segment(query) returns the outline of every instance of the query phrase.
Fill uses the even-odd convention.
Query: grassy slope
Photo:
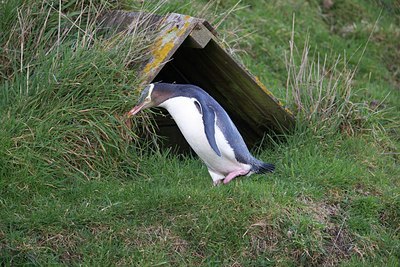
[[[0,262],[7,264],[47,264],[148,265],[161,264],[194,265],[206,264],[215,265],[335,265],[354,266],[365,264],[396,266],[400,258],[399,223],[400,213],[398,152],[399,142],[392,121],[399,118],[399,78],[394,71],[399,58],[399,17],[389,9],[384,9],[376,32],[371,39],[354,82],[355,91],[354,101],[383,101],[387,112],[386,117],[367,119],[363,130],[352,136],[341,133],[313,132],[300,123],[297,131],[284,141],[258,153],[260,157],[277,164],[277,172],[270,176],[254,176],[250,179],[239,179],[226,186],[213,188],[205,167],[196,159],[178,159],[165,153],[141,156],[139,144],[122,139],[118,127],[121,123],[109,114],[120,114],[134,103],[128,87],[136,84],[135,73],[124,70],[124,59],[120,57],[121,51],[114,51],[101,43],[89,51],[84,45],[75,52],[69,52],[72,45],[68,43],[61,47],[61,58],[55,49],[49,57],[42,56],[32,76],[25,71],[9,78],[2,72],[0,111],[4,127],[0,129]],[[316,1],[277,1],[271,4],[260,1],[243,1],[239,7],[249,6],[233,13],[220,26],[221,35],[232,49],[241,48],[238,54],[249,69],[280,97],[284,97],[286,77],[284,55],[290,41],[292,12],[296,12],[296,44],[302,44],[308,30],[312,47],[322,54],[329,53],[331,62],[339,54],[354,55],[349,64],[356,65],[374,23],[379,14],[378,5],[365,1],[337,1],[332,9],[322,12]],[[199,1],[194,5],[183,5],[180,1],[166,5],[167,10],[198,15],[197,7],[205,4]],[[205,14],[211,20],[221,18],[217,15],[233,6],[236,1],[222,1],[219,6],[210,8]],[[27,79],[34,89],[25,94],[18,91],[25,86]],[[376,123],[384,124],[386,131],[376,131]],[[243,36],[250,33],[249,37],[234,42],[234,35]],[[342,30],[353,22],[356,27],[352,30]],[[89,155],[87,162],[81,160],[82,155]]]

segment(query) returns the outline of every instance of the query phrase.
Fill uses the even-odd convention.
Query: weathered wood
[[[186,41],[185,42],[187,46],[194,48],[203,49],[209,42],[212,38],[212,34],[205,26],[201,24],[197,24],[189,35]]]
[[[206,56],[208,64],[213,67],[207,72],[206,77],[211,73],[220,77],[215,82],[219,91],[224,94],[229,93],[231,101],[228,101],[233,108],[242,111],[246,110],[246,112],[240,112],[242,118],[251,123],[254,129],[257,130],[266,126],[275,130],[273,131],[281,132],[293,128],[293,117],[272,94],[259,80],[255,77],[243,66],[237,62],[219,46],[217,42],[213,41],[209,47],[203,52],[203,61]]]
[[[184,41],[199,21],[197,18],[190,17],[190,16],[172,13],[162,21],[163,25],[161,30],[158,35],[152,47],[151,54],[151,58],[144,68],[142,74],[145,81],[150,82],[153,80],[163,67],[163,65],[169,61],[174,53],[180,46]]]

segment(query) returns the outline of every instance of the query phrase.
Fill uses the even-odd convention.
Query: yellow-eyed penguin
[[[149,84],[141,93],[140,97],[136,106],[127,113],[129,117],[134,115],[144,109],[154,107],[163,107],[168,111],[176,123],[186,140],[194,151],[205,163],[215,185],[219,184],[222,180],[226,184],[236,177],[244,175],[248,176],[254,173],[262,173],[273,172],[275,168],[273,164],[265,163],[257,159],[251,155],[242,137],[234,124],[228,115],[218,102],[202,89],[196,86],[188,84],[178,84],[156,83],[154,84]]]

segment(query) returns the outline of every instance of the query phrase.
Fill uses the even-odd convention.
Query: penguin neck
[[[158,106],[163,108],[167,110],[171,116],[175,119],[180,115],[184,114],[185,113],[193,113],[194,108],[195,108],[194,104],[195,98],[191,98],[182,96],[175,96],[177,97],[172,97],[168,98],[160,104]]]

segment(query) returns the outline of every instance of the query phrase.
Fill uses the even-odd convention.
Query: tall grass
[[[314,134],[322,135],[333,134],[340,132],[352,136],[358,133],[366,131],[371,132],[384,131],[385,127],[377,121],[385,121],[385,111],[380,107],[361,100],[357,97],[357,93],[354,89],[354,78],[358,70],[358,64],[352,70],[349,65],[345,53],[337,55],[332,65],[332,60],[328,60],[332,55],[322,55],[312,52],[308,36],[305,40],[302,50],[295,45],[294,16],[289,51],[285,56],[285,60],[287,73],[286,90],[286,101],[292,110],[294,111],[300,125],[306,124],[311,129]],[[363,52],[358,62],[361,63]]]
[[[22,169],[34,175],[49,175],[53,177],[69,177],[80,176],[88,179],[114,174],[120,178],[137,172],[137,165],[141,155],[146,151],[145,146],[135,133],[137,129],[135,121],[128,127],[120,115],[133,106],[135,99],[135,88],[140,82],[135,67],[146,58],[150,37],[154,34],[140,26],[147,21],[137,21],[128,34],[122,32],[109,38],[100,34],[99,17],[110,5],[102,2],[85,4],[79,1],[64,3],[44,1],[32,3],[8,1],[4,6],[0,40],[1,58],[0,111],[2,115],[1,123],[4,127],[0,132],[2,143],[0,150],[2,170],[10,170],[9,174]]]

